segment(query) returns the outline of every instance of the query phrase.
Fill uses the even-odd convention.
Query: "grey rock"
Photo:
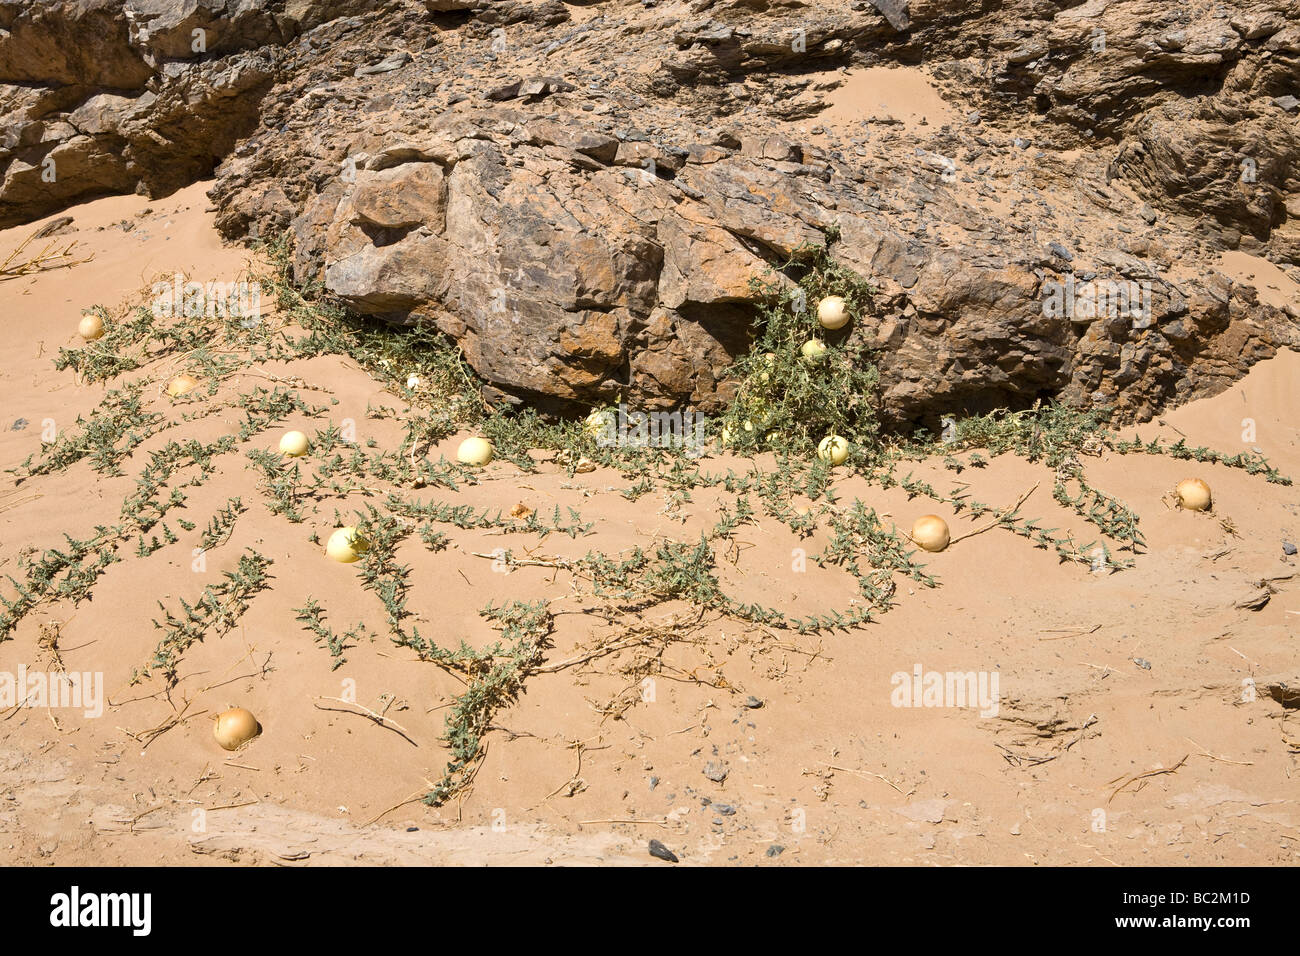
[[[649,855],[665,861],[675,863],[679,862],[679,858],[659,840],[655,839],[651,839],[648,845]]]
[[[910,27],[911,23],[908,10],[909,6],[908,0],[868,0],[886,19],[893,28],[898,31],[905,31]]]
[[[353,72],[355,77],[383,74],[399,69],[411,61],[411,55],[405,51],[399,51],[372,65],[359,67]]]
[[[716,783],[720,783],[724,782],[730,772],[725,765],[715,761],[708,761],[703,770],[704,775],[710,780]]]

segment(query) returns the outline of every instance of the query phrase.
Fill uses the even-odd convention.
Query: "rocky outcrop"
[[[749,0],[559,2],[555,0],[318,0],[61,0],[0,5],[0,103],[7,119],[0,147],[0,222],[27,220],[95,192],[166,192],[214,170],[219,225],[230,238],[293,234],[296,273],[358,311],[391,322],[433,324],[457,341],[495,399],[572,410],[621,395],[649,407],[715,407],[730,396],[726,367],[750,344],[755,314],[750,281],[813,244],[878,287],[871,315],[858,317],[851,332],[877,348],[884,417],[898,424],[1055,396],[1144,419],[1166,403],[1217,390],[1277,347],[1300,347],[1295,310],[1268,306],[1214,268],[1219,252],[1234,248],[1300,267],[1300,139],[1297,134],[1297,0],[1186,6],[1151,0],[839,0],[811,6],[758,5]],[[845,66],[922,62],[949,96],[953,118],[917,127],[874,116],[855,124],[818,124]]]
[[[0,144],[0,226],[14,225],[96,195],[134,191],[160,196],[206,176],[260,123],[260,100],[280,77],[284,47],[307,28],[376,6],[357,0],[176,0],[10,0],[0,5],[0,110],[4,131]]]

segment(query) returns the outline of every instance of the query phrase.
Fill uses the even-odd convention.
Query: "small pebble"
[[[785,846],[774,844],[769,846],[766,852],[766,856],[770,858],[776,857],[784,852]]]
[[[1287,541],[1282,541],[1282,549],[1285,555],[1295,555],[1297,552],[1297,547],[1294,543]]]
[[[649,852],[651,856],[670,862],[676,863],[680,861],[677,856],[662,843],[656,839],[649,840]]]

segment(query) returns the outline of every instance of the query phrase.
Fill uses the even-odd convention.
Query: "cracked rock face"
[[[1071,5],[1039,0],[835,0],[801,7],[736,0],[549,2],[518,0],[0,0],[0,226],[36,219],[92,195],[135,190],[157,196],[214,173],[219,226],[230,239],[292,234],[295,271],[358,311],[391,322],[432,324],[456,340],[497,399],[568,412],[620,396],[648,408],[715,408],[732,394],[725,370],[749,346],[755,314],[750,282],[808,245],[821,246],[879,288],[871,314],[855,317],[852,333],[878,348],[884,419],[899,425],[1051,397],[1147,419],[1165,404],[1220,390],[1256,360],[1300,343],[1295,302],[1269,305],[1218,267],[1223,251],[1245,251],[1300,277],[1299,0],[1181,5],[1155,0],[1089,0]],[[920,64],[948,101],[947,113],[908,123],[875,108],[869,91],[850,115],[834,105],[864,68]]]

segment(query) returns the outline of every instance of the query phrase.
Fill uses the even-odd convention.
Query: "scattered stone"
[[[1265,584],[1259,584],[1235,601],[1233,607],[1237,609],[1247,609],[1255,611],[1260,610],[1268,604],[1274,591]]]
[[[1051,242],[1048,247],[1048,251],[1054,256],[1067,262],[1073,262],[1074,257],[1071,252],[1058,242]]]
[[[575,89],[573,85],[555,77],[536,78],[519,80],[488,92],[486,98],[492,101],[504,101],[518,98],[539,99],[558,92],[569,92]]]
[[[771,844],[766,851],[766,857],[773,858],[779,856],[784,852],[785,848],[784,846],[777,844]]]
[[[868,0],[871,4],[882,14],[893,29],[901,32],[909,29],[911,22],[908,7],[908,0]]]
[[[71,216],[61,216],[52,220],[35,232],[32,236],[30,241],[34,241],[64,234],[70,231],[75,219]]]
[[[1297,547],[1293,542],[1283,540],[1282,545],[1283,553],[1289,556],[1294,556],[1297,552]]]
[[[358,78],[369,75],[377,75],[394,71],[410,62],[412,58],[408,52],[400,51],[373,65],[357,67],[353,75]]]
[[[752,695],[746,697],[744,704],[745,707],[751,709],[758,709],[764,707],[764,702],[758,698]]]
[[[674,863],[680,862],[678,857],[661,842],[656,839],[649,840],[649,851],[650,855],[659,859]]]
[[[720,783],[724,782],[730,772],[725,765],[715,761],[708,761],[703,771],[704,775],[710,780],[716,783]]]

